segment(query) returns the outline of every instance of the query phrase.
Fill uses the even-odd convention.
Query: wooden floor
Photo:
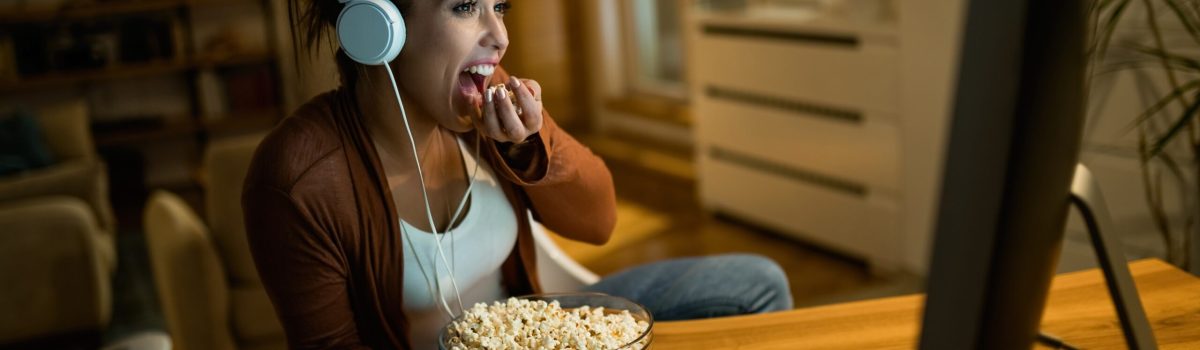
[[[647,166],[646,160],[671,158],[629,154],[627,149],[584,137],[584,141],[605,159],[613,175],[618,195],[618,223],[611,242],[601,247],[558,239],[565,251],[586,267],[602,276],[641,264],[672,258],[733,253],[755,253],[771,258],[781,265],[788,276],[796,306],[804,306],[887,295],[889,291],[913,291],[917,282],[906,276],[875,277],[871,275],[863,264],[777,234],[729,218],[708,214],[699,207],[695,191],[695,182],[686,175],[687,171],[678,169],[653,169],[661,164]],[[678,167],[682,163],[677,160],[664,162],[670,167]]]

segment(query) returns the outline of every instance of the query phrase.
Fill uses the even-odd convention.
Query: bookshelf
[[[140,154],[140,165],[109,164],[110,178],[129,177],[147,179],[139,189],[113,189],[114,196],[123,190],[141,194],[153,188],[194,188],[204,185],[198,178],[201,154],[209,141],[227,136],[267,131],[284,117],[283,100],[286,93],[282,78],[274,0],[51,0],[17,2],[17,6],[0,4],[0,107],[30,101],[52,100],[64,96],[87,99],[91,105],[93,138],[101,154],[121,154],[110,162],[129,162],[129,154]],[[156,81],[178,87],[178,93],[166,99],[142,97],[137,93],[117,93],[124,87]],[[63,54],[62,41],[77,43],[84,55]],[[155,167],[189,170],[171,172],[177,176],[154,176]],[[162,155],[167,148],[180,150],[169,156]],[[64,64],[63,56],[83,63]],[[166,104],[174,108],[153,110]],[[137,49],[144,49],[150,54],[138,54]],[[136,110],[144,105],[148,111]],[[230,23],[220,22],[231,17]]]
[[[272,53],[252,53],[220,57],[198,57],[191,59],[182,59],[160,60],[142,63],[124,64],[117,64],[109,67],[63,72],[52,72],[23,77],[10,81],[0,81],[0,93],[9,93],[50,88],[61,88],[65,86],[112,80],[129,79],[171,73],[179,73],[199,69],[208,69],[249,65],[270,64],[274,58]]]

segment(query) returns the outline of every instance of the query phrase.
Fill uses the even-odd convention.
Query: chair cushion
[[[91,131],[88,103],[83,100],[69,100],[56,103],[38,106],[35,112],[37,116],[47,144],[52,154],[61,161],[74,158],[96,158],[96,152]]]
[[[102,228],[111,235],[115,230],[115,223],[111,205],[109,201],[106,166],[99,158],[75,158],[64,159],[51,166],[29,171],[15,176],[0,177],[0,202],[54,195],[61,195],[79,198],[89,204]]]
[[[111,318],[110,272],[102,261],[102,236],[86,204],[78,199],[67,197],[44,197],[30,200],[8,202],[0,205],[0,279],[5,285],[0,292],[0,344],[85,331],[97,331],[105,329]]]

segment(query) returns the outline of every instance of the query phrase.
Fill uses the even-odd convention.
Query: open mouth
[[[483,98],[483,94],[485,93],[488,81],[491,76],[495,72],[496,66],[491,64],[479,64],[464,69],[460,74],[459,78],[460,92],[468,101],[477,106],[482,106]]]

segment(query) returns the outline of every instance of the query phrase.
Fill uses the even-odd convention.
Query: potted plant
[[[1200,117],[1200,49],[1200,0],[1096,0],[1092,9],[1094,17],[1091,77],[1132,69],[1153,70],[1165,77],[1167,89],[1139,89],[1152,92],[1154,101],[1138,115],[1131,116],[1128,131],[1136,134],[1142,186],[1152,220],[1166,248],[1167,260],[1194,273],[1200,273],[1199,243],[1196,238],[1200,216]],[[1185,190],[1178,204],[1184,213],[1174,217],[1168,215],[1165,189],[1167,182]],[[1135,26],[1143,30],[1132,36],[1113,35],[1123,26]],[[1169,39],[1166,30],[1170,30],[1171,38],[1184,37],[1185,46]]]

